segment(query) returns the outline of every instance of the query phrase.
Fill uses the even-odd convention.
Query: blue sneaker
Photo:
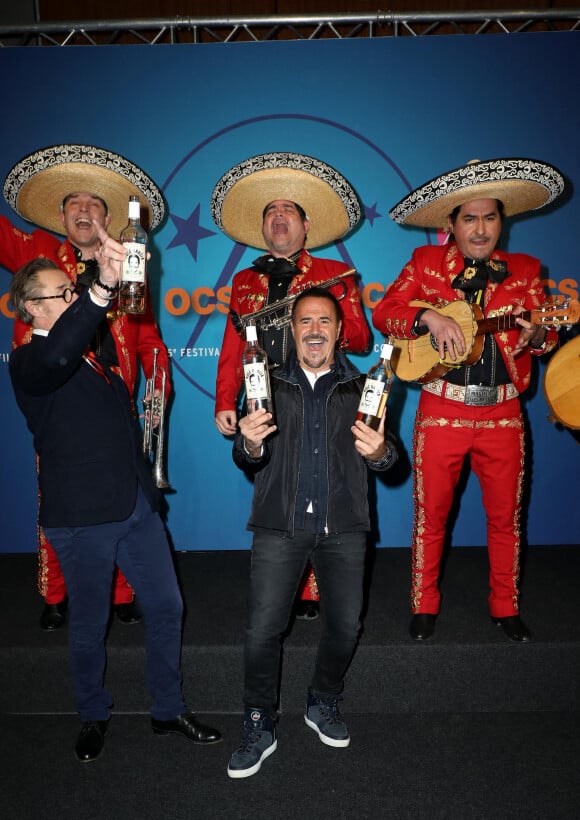
[[[229,778],[243,778],[251,776],[258,772],[263,761],[275,751],[277,747],[274,720],[264,712],[258,709],[246,709],[242,741],[240,746],[230,759],[227,771]]]
[[[306,725],[315,730],[324,744],[334,747],[347,747],[350,743],[350,735],[347,727],[340,717],[338,706],[338,696],[316,696],[309,692],[308,696],[306,713],[304,717]]]

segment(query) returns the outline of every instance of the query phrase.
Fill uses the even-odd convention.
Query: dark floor
[[[3,816],[10,820],[203,820],[212,818],[291,819],[385,818],[399,820],[577,820],[580,815],[580,629],[576,620],[580,558],[579,547],[543,547],[527,550],[522,609],[535,637],[531,645],[514,645],[490,622],[486,608],[487,563],[484,549],[453,549],[449,557],[443,583],[444,601],[434,640],[420,644],[409,639],[407,599],[408,551],[378,550],[372,571],[364,634],[348,677],[343,709],[353,737],[349,749],[326,748],[303,722],[301,708],[321,624],[296,622],[285,645],[278,749],[255,777],[235,782],[226,777],[226,764],[240,737],[241,661],[248,555],[244,552],[179,554],[176,559],[188,610],[184,633],[184,686],[189,700],[204,720],[223,731],[224,742],[208,748],[196,746],[178,737],[159,737],[151,732],[143,683],[143,626],[125,627],[112,621],[107,679],[117,701],[102,756],[92,764],[79,764],[72,753],[78,726],[68,682],[65,630],[50,635],[37,628],[40,603],[34,588],[35,556],[0,557],[0,750]]]
[[[96,763],[79,765],[72,752],[78,723],[74,717],[46,716],[33,718],[4,716],[0,719],[3,753],[3,816],[9,820],[153,820],[266,819],[285,818],[432,820],[577,820],[579,799],[580,723],[577,713],[446,714],[433,715],[357,715],[349,720],[353,741],[347,750],[324,747],[296,714],[285,718],[279,727],[278,748],[255,777],[233,782],[226,775],[227,761],[239,734],[239,717],[211,716],[227,740],[210,748],[199,748],[180,738],[154,736],[145,716],[118,716],[111,722],[104,752]]]

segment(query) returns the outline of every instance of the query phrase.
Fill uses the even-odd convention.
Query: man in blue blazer
[[[98,253],[99,273],[93,284],[80,295],[65,273],[46,257],[31,261],[15,274],[10,293],[17,317],[33,327],[31,341],[11,352],[9,367],[17,402],[31,431],[39,461],[40,505],[39,520],[56,552],[66,580],[69,597],[69,647],[76,704],[83,725],[74,749],[80,762],[93,761],[101,752],[113,697],[104,689],[105,637],[110,611],[110,593],[115,561],[123,569],[139,597],[145,620],[146,678],[151,700],[152,729],[158,734],[178,733],[197,743],[214,743],[221,739],[219,732],[198,722],[187,710],[183,699],[180,654],[183,607],[164,526],[157,511],[160,496],[141,451],[140,430],[131,406],[128,389],[120,377],[88,353],[90,341],[117,294],[120,262],[124,255],[124,248],[99,227],[102,245]]]

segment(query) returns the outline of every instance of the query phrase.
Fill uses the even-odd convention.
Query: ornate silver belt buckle
[[[467,385],[465,395],[465,404],[472,406],[489,406],[497,404],[498,392],[497,386]]]

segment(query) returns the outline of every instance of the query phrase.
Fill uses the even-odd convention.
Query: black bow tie
[[[265,253],[265,255],[259,257],[253,262],[252,267],[258,272],[267,274],[272,276],[287,276],[292,277],[296,275],[299,271],[294,261],[285,257],[277,258]]]
[[[509,275],[506,262],[499,260],[490,259],[484,260],[476,260],[464,258],[464,269],[456,276],[452,282],[452,287],[468,292],[472,292],[485,289],[488,279],[496,283],[501,283]]]

